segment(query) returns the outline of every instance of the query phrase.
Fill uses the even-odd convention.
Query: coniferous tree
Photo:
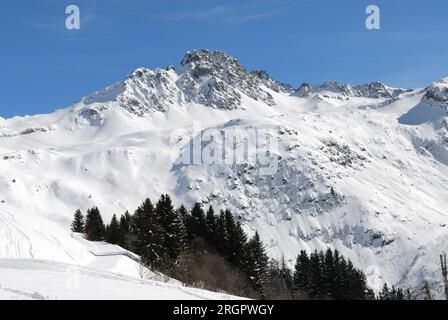
[[[316,251],[309,256],[302,250],[297,258],[294,275],[294,289],[305,292],[313,299],[326,299],[347,300],[370,299],[374,298],[373,290],[368,289],[364,273],[354,267],[350,260],[347,261],[344,257],[340,256],[338,251],[327,250],[325,253]]]
[[[247,242],[247,235],[244,231],[240,223],[241,222],[237,222],[233,230],[233,232],[229,237],[230,240],[229,243],[232,255],[233,255],[230,261],[243,270],[247,262],[247,256],[245,251],[245,247]]]
[[[313,299],[319,299],[323,298],[322,293],[322,288],[323,282],[322,275],[323,275],[321,262],[322,260],[319,252],[316,251],[310,255],[310,260],[309,265],[310,269],[309,288],[308,292]]]
[[[228,209],[224,211],[225,226],[226,234],[227,250],[228,250],[227,254],[230,258],[232,255],[230,245],[231,239],[235,232],[235,230],[234,230],[236,226],[235,222],[234,217],[230,210],[228,210]]]
[[[393,288],[395,292],[395,300],[404,300],[405,297],[402,289],[401,288],[397,288],[397,290],[394,286]]]
[[[96,206],[95,208],[89,209],[87,212],[85,224],[85,229],[86,239],[90,241],[101,241],[105,240],[105,227],[99,210]]]
[[[287,264],[286,260],[283,255],[280,261],[273,261],[271,260],[269,268],[268,287],[268,299],[273,299],[290,300],[290,299],[297,300],[308,299],[308,296],[306,292],[301,290],[296,290],[294,286],[294,274]]]
[[[79,209],[75,212],[73,221],[71,225],[71,231],[77,233],[84,233],[85,231],[85,220],[83,215]]]
[[[166,259],[165,264],[168,264],[168,259],[170,263],[176,259],[177,255],[175,252],[176,243],[174,227],[176,216],[172,202],[168,195],[162,195],[156,205],[155,209],[156,217],[160,224],[161,230],[163,234],[162,251],[163,251],[162,258]]]
[[[338,279],[338,291],[337,293],[338,299],[343,300],[348,300],[348,284],[347,286],[348,278],[348,271],[347,273],[348,268],[348,264],[346,259],[342,256],[340,258],[338,269],[338,274],[339,272]]]
[[[366,278],[365,274],[353,267],[353,265],[350,260],[348,264],[349,266],[349,274],[348,293],[349,291],[348,299],[353,300],[361,300],[370,299],[371,293],[367,286],[366,282]],[[400,294],[404,293],[400,289]]]
[[[300,291],[307,292],[309,291],[310,273],[309,259],[308,255],[306,251],[302,250],[298,256],[296,262],[294,273],[294,286],[295,290]]]
[[[183,220],[185,227],[186,225],[186,219],[187,221],[188,212],[185,206],[182,204],[177,210],[177,212],[179,216]]]
[[[198,268],[192,262],[197,258],[205,255],[206,268],[215,268],[225,262],[228,270],[233,270],[229,277],[238,283],[247,281],[251,288],[244,285],[240,287],[256,291],[260,297],[272,299],[281,298],[285,299],[308,296],[314,299],[370,299],[375,298],[372,290],[367,287],[365,274],[354,267],[351,261],[341,256],[338,251],[314,252],[309,257],[305,251],[301,251],[297,258],[293,275],[288,267],[284,257],[279,261],[269,261],[258,233],[248,242],[247,237],[240,223],[236,221],[230,210],[221,211],[217,217],[211,205],[205,214],[200,204],[196,203],[189,214],[183,205],[178,210],[174,210],[171,199],[168,195],[162,195],[155,208],[148,198],[131,216],[128,211],[119,219],[114,215],[106,231],[98,207],[88,210],[84,227],[86,238],[93,241],[106,240],[111,243],[117,243],[131,251],[141,255],[143,262],[152,269],[162,270],[174,277],[188,282],[205,281],[220,283],[215,278],[209,279],[203,270],[191,277],[194,268]],[[410,292],[394,287],[388,289],[387,284],[377,299],[398,300],[407,299],[411,296]],[[72,225],[73,230],[82,230],[83,217],[78,209]],[[250,297],[256,297],[251,290]]]
[[[165,258],[165,267],[169,268],[176,263],[178,257],[185,249],[185,230],[182,219],[174,209],[171,199],[168,195],[162,195],[156,206],[156,213],[161,225],[163,232],[163,249]]]
[[[379,295],[379,300],[391,300],[390,293],[390,291],[387,284],[385,283],[382,290]]]
[[[191,232],[191,217],[188,213],[186,206],[182,205],[176,210],[177,218],[177,228],[179,236],[179,248],[180,254],[177,258],[177,262],[174,267],[174,269],[170,271],[173,277],[183,281],[187,279],[191,280],[191,267],[193,263],[194,258],[194,254],[190,247],[191,241],[193,240],[193,236]],[[180,276],[180,279],[177,277]]]
[[[120,232],[120,226],[117,218],[115,214],[114,214],[111,220],[111,223],[107,226],[106,231],[106,241],[109,243],[114,244],[118,244],[120,240],[121,237]]]
[[[192,209],[191,212],[191,232],[193,237],[199,237],[205,239],[206,237],[206,229],[207,231],[205,220],[205,214],[200,203],[196,203]]]
[[[119,240],[118,244],[122,247],[128,250],[134,250],[131,243],[131,221],[132,217],[128,211],[127,211],[120,217],[119,228]]]
[[[268,275],[264,290],[265,290],[267,299],[290,299],[292,296],[292,292],[285,281],[282,271],[281,263],[275,260],[270,260],[268,270]]]
[[[291,271],[287,265],[284,255],[282,255],[282,259],[281,259],[279,268],[280,276],[284,284],[289,291],[293,291],[294,286],[293,281],[293,276]]]
[[[333,298],[339,300],[344,299],[344,293],[341,287],[341,285],[343,282],[343,272],[344,264],[342,263],[343,257],[339,254],[338,250],[335,250],[333,254],[333,279],[331,283],[331,287],[330,291],[332,292]]]
[[[183,218],[177,211],[176,213],[175,228],[177,235],[177,239],[178,243],[177,246],[179,254],[186,253],[189,249],[189,245],[187,229]]]
[[[136,248],[136,252],[141,255],[143,262],[150,268],[154,270],[162,264],[163,260],[163,235],[161,226],[152,203],[148,198],[135,212],[132,218],[131,227],[134,239],[133,244]]]
[[[387,284],[384,284],[382,291],[379,294],[378,299],[381,300],[405,300],[410,299],[411,294],[410,293],[409,288],[406,292],[400,288],[396,289],[394,285],[390,289]]]
[[[223,210],[221,210],[219,215],[216,219],[215,227],[216,231],[216,248],[219,253],[225,256],[226,254],[227,242],[228,236],[226,230],[225,215]]]
[[[265,251],[265,249],[257,232],[254,237],[248,242],[246,246],[247,250],[247,258],[246,273],[251,284],[254,290],[259,293],[263,297],[265,297],[265,293],[264,289],[267,281],[268,271],[268,265],[269,261]]]
[[[185,228],[186,232],[186,239],[188,243],[192,242],[195,236],[193,233],[193,219],[184,205],[181,205],[177,210],[178,215],[182,218],[183,224]]]
[[[321,295],[330,299],[334,298],[334,294],[333,290],[335,286],[334,282],[335,278],[335,269],[333,251],[329,248],[325,253],[322,262],[321,260],[322,266],[322,270],[323,274],[322,285]]]
[[[244,243],[241,243],[241,239],[238,238],[246,236],[240,232],[243,230],[237,230],[237,226],[234,219],[233,215],[230,210],[225,210],[224,214],[225,224],[225,255],[229,260],[232,264],[238,264],[238,259],[244,249],[245,244],[247,239],[244,239]]]
[[[206,214],[205,223],[207,231],[206,234],[206,241],[213,246],[216,246],[217,239],[216,234],[216,219],[214,210],[212,206],[210,206]]]
[[[365,275],[361,272],[354,268],[353,263],[348,259],[346,270],[346,279],[344,284],[346,292],[346,299],[352,300],[356,300],[365,299],[366,295],[367,288],[365,284],[366,282]]]

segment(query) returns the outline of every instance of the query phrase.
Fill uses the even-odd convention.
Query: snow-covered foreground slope
[[[155,200],[164,192],[172,195],[176,203],[191,205],[196,201],[219,208],[231,208],[251,235],[258,230],[271,256],[280,257],[283,253],[292,262],[299,250],[337,248],[367,273],[370,285],[378,290],[384,282],[403,286],[415,286],[425,279],[438,280],[438,254],[448,248],[448,137],[447,129],[448,79],[443,79],[419,90],[394,89],[378,83],[354,86],[330,82],[317,86],[303,85],[297,90],[274,80],[264,72],[248,72],[233,58],[220,52],[197,51],[187,54],[179,67],[155,70],[138,69],[123,81],[83,99],[71,107],[46,115],[0,119],[0,258],[35,258],[85,266],[96,263],[88,244],[72,237],[69,227],[74,210],[98,206],[107,220],[116,214],[135,209],[147,196]],[[257,144],[256,131],[265,128],[278,145],[268,154],[275,165],[273,172],[261,172],[258,164],[250,159],[211,164],[205,151],[200,161],[178,161],[187,159],[185,150],[191,141],[199,142],[200,152],[214,146],[228,154],[245,145],[250,147]],[[225,134],[235,136],[233,143],[222,142],[220,137]],[[121,265],[120,271],[132,269]]]
[[[23,256],[29,258],[0,258],[0,299],[65,300],[91,300],[106,299],[121,300],[125,299],[148,300],[214,300],[241,299],[237,297],[208,291],[185,287],[180,283],[161,274],[152,272],[141,265],[139,257],[117,246],[102,242],[90,242],[83,239],[81,235],[66,233],[62,235],[52,234],[53,226],[45,228],[36,223],[34,235],[29,229],[23,229],[22,234],[29,234],[27,240],[16,238],[18,243],[22,243],[29,246],[29,253],[25,254],[18,251],[8,256]],[[47,243],[48,239],[54,239],[52,244]],[[43,257],[49,260],[44,260],[35,257]],[[48,251],[48,256],[42,253]],[[65,260],[71,263],[59,262]],[[42,238],[34,236],[40,234]],[[60,247],[59,252],[55,247]]]
[[[51,261],[32,259],[0,259],[0,299],[17,300],[127,300],[217,300],[237,299],[230,296],[197,289],[183,287],[178,284],[174,284],[158,281],[140,279],[109,272]]]

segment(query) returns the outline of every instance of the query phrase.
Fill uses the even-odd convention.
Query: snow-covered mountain
[[[187,53],[179,66],[153,70],[138,68],[122,81],[87,97],[72,106],[44,115],[0,119],[0,257],[42,259],[86,266],[92,258],[85,245],[71,236],[69,228],[74,210],[99,206],[105,218],[134,209],[148,196],[155,200],[163,193],[172,194],[177,204],[199,202],[232,209],[250,234],[258,230],[272,257],[284,255],[292,262],[299,250],[336,248],[366,272],[370,285],[378,290],[384,282],[412,287],[424,279],[438,280],[438,255],[448,247],[448,78],[437,81],[425,88],[413,90],[392,88],[377,82],[357,86],[329,82],[319,85],[304,84],[297,89],[272,79],[265,71],[250,72],[234,58],[225,53],[201,50]],[[278,146],[268,154],[276,167],[272,172],[261,174],[257,163],[248,158],[227,164],[184,163],[190,141],[199,141],[200,151],[215,145],[226,155],[243,146],[257,145],[258,140],[254,133],[260,128],[269,128],[270,138],[278,141]],[[219,139],[223,135],[236,137],[230,144]]]

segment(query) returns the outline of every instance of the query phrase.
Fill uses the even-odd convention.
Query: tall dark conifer
[[[233,215],[230,210],[225,210],[224,214],[225,222],[225,255],[229,260],[232,263],[236,263],[236,254],[234,246],[234,239],[236,232],[236,224]]]
[[[95,208],[89,209],[86,216],[85,229],[86,239],[90,241],[101,241],[105,240],[105,227],[99,210],[96,206]]]
[[[181,217],[186,234],[186,240],[189,244],[194,239],[193,228],[194,230],[193,223],[193,219],[184,205],[181,205],[177,210],[178,216]]]
[[[216,219],[216,248],[218,252],[222,255],[226,255],[227,243],[228,236],[226,230],[225,215],[223,210],[221,210],[219,215]]]
[[[309,270],[310,274],[309,283],[309,290],[308,292],[312,299],[319,299],[323,298],[322,294],[323,276],[321,261],[322,261],[321,256],[319,252],[315,251],[310,255]]]
[[[159,267],[163,261],[163,235],[161,226],[156,214],[154,207],[151,201],[148,198],[136,211],[133,216],[131,225],[134,239],[134,243],[137,253],[141,255],[144,263],[153,270]]]
[[[128,211],[127,211],[120,217],[119,228],[119,240],[118,244],[122,247],[128,250],[134,250],[131,243],[131,221],[132,217]]]
[[[335,269],[333,252],[330,248],[325,252],[325,256],[323,257],[322,266],[323,277],[322,284],[321,294],[326,297],[331,299],[334,298],[334,294],[333,289],[335,287],[334,282],[336,274],[335,273]]]
[[[161,227],[164,235],[163,242],[163,247],[164,255],[166,258],[165,267],[169,268],[176,263],[178,257],[185,249],[185,230],[182,219],[174,209],[171,199],[168,195],[162,195],[156,206],[156,213],[158,218],[161,223]]]
[[[233,255],[233,262],[239,267],[243,270],[247,262],[247,256],[245,250],[246,245],[247,241],[247,235],[244,231],[240,223],[241,222],[237,222],[234,229],[233,233],[230,237],[230,245],[231,251]]]
[[[216,246],[217,239],[216,232],[216,219],[214,210],[212,206],[210,206],[208,210],[207,210],[205,222],[207,231],[206,234],[206,240],[210,245],[215,246]]]
[[[178,215],[180,216],[186,226],[187,215],[188,217],[188,212],[185,206],[182,204],[177,210]]]
[[[286,260],[284,256],[282,256],[279,267],[280,276],[283,282],[288,290],[293,291],[294,286],[293,281],[293,275],[290,269],[287,265]]]
[[[106,231],[106,241],[109,243],[114,244],[118,244],[120,240],[121,235],[120,234],[120,228],[118,220],[115,214],[114,214],[111,220],[111,223],[107,226]]]
[[[310,275],[309,257],[306,251],[302,250],[299,254],[297,258],[295,267],[294,272],[294,288],[299,291],[308,292],[309,289]]]
[[[246,273],[251,284],[254,290],[259,293],[263,297],[265,297],[265,291],[264,291],[267,280],[268,272],[268,265],[269,261],[265,251],[265,249],[257,232],[254,237],[248,242],[246,246],[247,250],[247,258]]]
[[[79,209],[75,212],[73,221],[71,227],[71,231],[77,233],[84,233],[85,231],[85,219],[83,215]]]
[[[205,220],[205,214],[200,203],[196,203],[192,209],[191,212],[191,230],[193,237],[199,237],[205,239],[206,237],[206,229],[207,231]]]

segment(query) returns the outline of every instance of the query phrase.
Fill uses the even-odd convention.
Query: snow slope
[[[271,78],[266,72],[249,72],[234,58],[224,53],[202,50],[188,53],[179,66],[155,70],[137,69],[123,81],[83,99],[74,105],[50,114],[0,119],[0,258],[41,259],[85,266],[95,264],[89,245],[73,238],[68,229],[74,210],[99,206],[105,219],[135,208],[148,196],[155,200],[164,192],[173,195],[176,203],[192,204],[196,201],[232,209],[250,234],[258,230],[271,256],[279,257],[284,253],[291,263],[299,250],[336,248],[366,271],[370,285],[378,290],[386,282],[403,286],[415,286],[425,279],[438,280],[438,255],[448,245],[448,181],[447,80],[443,79],[418,90],[394,89],[378,83],[354,86],[331,82],[318,86],[304,85],[296,90]],[[185,149],[191,141],[200,141],[203,147],[220,146],[220,135],[233,133],[237,137],[236,144],[226,144],[221,148],[229,154],[245,143],[255,146],[257,139],[251,134],[260,128],[269,128],[279,146],[269,156],[278,163],[277,170],[267,175],[260,174],[260,167],[248,158],[233,165],[216,163],[212,165],[179,163],[186,156]],[[127,267],[112,265],[107,270],[123,272]]]
[[[0,258],[0,299],[27,300],[133,300],[222,300],[241,298],[219,293],[185,287],[180,283],[163,275],[152,272],[141,265],[139,261],[139,257],[115,245],[101,242],[90,242],[83,239],[80,234],[53,235],[50,231],[53,227],[36,231],[42,226],[36,225],[35,235],[25,228],[21,235],[30,234],[29,239],[18,238],[17,243],[27,244],[29,248],[28,254],[16,252],[9,255],[15,258]],[[63,251],[57,251],[55,247],[46,243],[49,239],[54,240]],[[36,249],[48,251],[49,255],[44,254]],[[35,257],[45,257],[47,261]],[[63,259],[72,263],[62,263]],[[16,258],[22,255],[28,258]],[[32,236],[39,234],[42,238]],[[70,235],[70,240],[65,236]]]
[[[236,298],[224,294],[214,293],[198,289],[182,287],[178,284],[173,284],[150,280],[140,279],[95,269],[49,261],[33,259],[0,259],[0,299],[17,300],[147,300],[223,300]]]

